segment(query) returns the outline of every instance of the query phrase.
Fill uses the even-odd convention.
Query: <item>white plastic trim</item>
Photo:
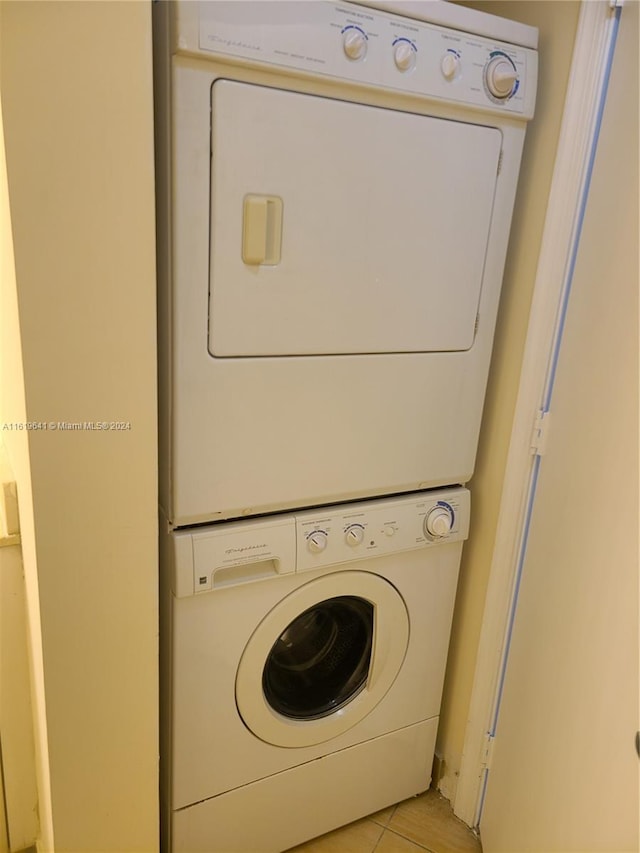
[[[535,457],[531,455],[531,429],[537,412],[541,407],[550,374],[557,336],[561,333],[560,316],[565,290],[568,285],[570,257],[579,226],[581,204],[588,175],[589,157],[597,126],[602,91],[606,78],[610,41],[614,31],[615,12],[606,0],[582,3],[539,260],[502,495],[460,772],[454,805],[454,813],[472,827],[479,823],[487,733],[491,730],[497,700],[501,673]]]

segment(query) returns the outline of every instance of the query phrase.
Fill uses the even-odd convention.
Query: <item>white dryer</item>
[[[421,3],[432,23],[348,2],[186,2],[154,4],[157,91],[160,309],[161,503],[173,527],[466,482],[473,470],[507,242],[526,124],[533,114],[537,69],[537,30],[441,2]]]
[[[162,638],[165,669],[163,777],[165,848],[177,853],[263,853],[280,851],[422,791],[429,786],[460,555],[468,531],[469,494],[458,488],[208,526],[166,535],[164,542],[163,598],[167,631]]]

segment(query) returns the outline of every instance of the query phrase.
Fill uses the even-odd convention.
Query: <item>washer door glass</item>
[[[341,596],[322,601],[305,611],[288,625],[275,642],[265,664],[262,681],[264,694],[270,706],[285,717],[302,720],[319,718],[332,713],[350,701],[364,688],[369,673],[374,627],[374,607],[370,602],[355,596]]]
[[[409,620],[406,605],[396,587],[381,576],[365,571],[348,570],[328,574],[304,584],[279,601],[265,616],[249,639],[239,662],[236,677],[236,703],[240,717],[249,730],[266,743],[288,747],[304,747],[326,742],[349,731],[382,702],[402,667],[409,642]]]

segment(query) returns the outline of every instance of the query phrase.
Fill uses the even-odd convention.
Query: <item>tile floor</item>
[[[288,853],[375,853],[460,853],[482,853],[480,841],[466,825],[453,815],[449,802],[433,789],[424,794],[410,799],[291,849]]]

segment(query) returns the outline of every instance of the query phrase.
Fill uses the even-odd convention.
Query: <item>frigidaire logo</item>
[[[230,548],[226,549],[225,554],[239,553],[243,553],[249,551],[262,549],[267,547],[266,543],[261,544],[245,546],[237,548]]]

